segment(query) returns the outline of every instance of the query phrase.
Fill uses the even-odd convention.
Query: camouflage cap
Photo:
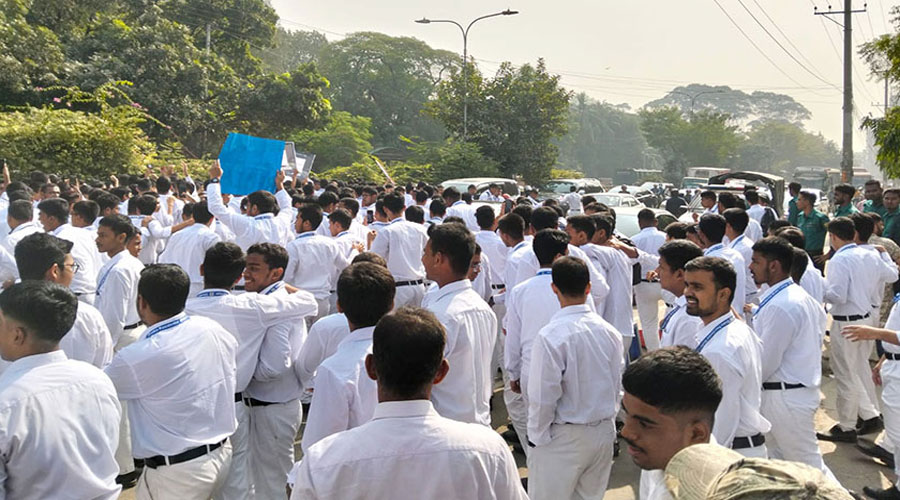
[[[821,471],[801,463],[767,459],[747,458],[730,449],[712,444],[699,444],[683,449],[671,459],[665,470],[667,487],[675,500],[725,500],[730,499],[753,500],[809,500],[813,499],[832,500],[852,500],[852,496],[838,484],[824,476]]]

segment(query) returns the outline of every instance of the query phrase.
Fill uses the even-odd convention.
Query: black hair
[[[755,190],[749,189],[744,192],[745,199],[748,203],[753,204],[757,204],[759,201],[759,193]]]
[[[338,224],[345,230],[349,229],[353,219],[349,211],[343,208],[336,208],[329,216],[329,223],[334,222]]]
[[[526,228],[531,224],[531,220],[534,210],[534,208],[529,204],[527,205],[519,205],[515,207],[512,211],[512,213],[520,216],[523,220]]]
[[[198,202],[193,204],[192,203],[191,215],[194,221],[201,224],[207,224],[214,216],[209,212],[207,200],[202,200]],[[186,203],[185,210],[187,207]]]
[[[814,192],[808,191],[802,191],[799,193],[799,197],[801,197],[807,200],[811,205],[815,205],[815,204],[817,200],[817,196]]]
[[[539,207],[533,211],[531,218],[531,225],[535,232],[545,229],[552,228],[559,228],[559,214],[552,207]]]
[[[553,263],[553,259],[558,255],[565,255],[567,250],[570,239],[567,233],[556,229],[545,229],[538,232],[534,237],[532,247],[534,252],[541,267],[548,266]]]
[[[309,222],[313,230],[317,229],[320,225],[323,219],[323,211],[321,206],[316,203],[305,203],[298,210],[298,216],[305,222]]]
[[[145,267],[141,272],[138,287],[138,294],[148,306],[153,313],[165,317],[170,317],[181,313],[184,309],[191,285],[189,276],[181,267],[175,264],[152,264]]]
[[[728,260],[718,257],[713,257],[703,256],[694,259],[685,264],[685,271],[689,272],[702,271],[707,271],[712,273],[713,279],[717,291],[724,288],[730,290],[729,304],[733,301],[737,282],[737,275],[734,267]]]
[[[704,199],[711,199],[715,202],[717,200],[717,196],[715,192],[710,190],[706,190],[706,191],[701,192],[700,197]]]
[[[150,190],[152,184],[151,183],[150,179],[146,178],[141,178],[136,180],[136,186],[139,191],[146,191]]]
[[[387,268],[371,262],[363,262],[350,265],[341,272],[337,284],[337,300],[348,321],[357,327],[367,327],[375,325],[381,318],[391,310],[396,291],[395,280]]]
[[[706,358],[695,350],[685,346],[670,346],[651,351],[629,364],[623,375],[622,382],[624,391],[648,405],[656,408],[663,414],[687,412],[702,412],[710,425],[714,423],[714,416],[723,396],[721,381],[715,370]]]
[[[466,276],[475,250],[475,237],[463,224],[445,224],[435,226],[430,236],[432,254],[440,253],[449,259],[452,270],[457,276]]]
[[[289,259],[287,251],[283,246],[274,243],[265,242],[252,245],[248,248],[247,255],[254,254],[261,255],[269,269],[286,269],[288,264]]]
[[[668,237],[674,240],[679,239],[686,239],[687,235],[687,230],[688,224],[681,222],[672,222],[665,228],[665,232]]]
[[[205,288],[219,288],[228,290],[232,288],[241,275],[246,265],[246,260],[243,252],[239,246],[230,242],[218,242],[206,251],[203,264]]]
[[[247,202],[247,208],[256,205],[259,214],[275,213],[278,207],[276,197],[271,193],[260,190],[251,193],[244,198]]]
[[[65,256],[70,253],[74,243],[49,234],[39,232],[28,235],[17,244],[14,250],[14,255],[21,280],[43,280],[46,273],[55,263],[61,270],[65,263]]]
[[[789,242],[793,246],[801,249],[805,249],[805,237],[800,229],[792,226],[786,226],[776,230],[773,235],[784,239]]]
[[[452,186],[451,186],[444,189],[442,193],[442,198],[448,202],[447,204],[451,205],[457,201],[459,201],[461,196],[459,190]]]
[[[105,210],[113,209],[117,207],[121,203],[120,199],[111,193],[106,192],[102,192],[95,200],[99,206],[101,214]]]
[[[498,231],[507,235],[514,240],[522,240],[524,236],[525,223],[521,216],[515,213],[504,215],[498,222]]]
[[[802,189],[802,185],[798,182],[789,182],[788,187],[789,191],[799,191]]]
[[[443,217],[446,213],[447,207],[442,198],[433,198],[429,207],[429,211],[433,217]]]
[[[424,223],[424,210],[421,206],[415,205],[411,205],[404,211],[404,216],[407,221],[422,224]]]
[[[405,208],[405,200],[403,196],[395,192],[387,194],[384,198],[384,208],[390,211],[395,214],[402,214]]]
[[[733,229],[739,234],[743,234],[749,223],[749,216],[745,210],[740,208],[728,208],[721,215],[725,218],[727,224],[732,226]]]
[[[355,198],[349,197],[344,197],[339,200],[339,204],[351,214],[351,216],[355,218],[357,216],[359,209],[359,202]]]
[[[364,262],[368,262],[387,268],[387,263],[385,259],[379,255],[373,252],[369,251],[365,251],[358,254],[352,259],[351,264],[361,263]]]
[[[48,281],[26,280],[15,284],[0,293],[0,308],[4,315],[20,323],[41,342],[56,345],[71,329],[75,321],[78,301],[74,293],[67,288]]]
[[[33,205],[31,201],[25,200],[17,200],[10,203],[7,214],[13,219],[20,222],[25,222],[33,220]]]
[[[722,215],[713,213],[707,213],[700,217],[698,225],[699,230],[714,244],[721,242],[725,235],[726,225],[726,220]]]
[[[494,223],[495,219],[495,214],[493,208],[488,205],[482,205],[475,210],[475,216],[478,226],[483,230],[490,230]]]
[[[613,236],[614,224],[613,219],[605,212],[601,213],[594,214],[590,216],[596,227],[595,236],[597,231],[604,230],[607,238]]]
[[[794,257],[794,248],[789,241],[780,237],[774,236],[764,238],[758,241],[753,245],[752,249],[754,253],[759,253],[767,261],[777,261],[784,272],[790,274]]]
[[[665,261],[669,268],[673,271],[684,269],[687,262],[699,257],[703,257],[703,250],[694,243],[686,239],[676,239],[664,243],[658,250],[659,257]]]
[[[135,227],[127,216],[117,214],[115,215],[106,216],[101,219],[99,224],[100,226],[109,228],[115,236],[123,233],[126,237],[126,241],[132,238],[137,231],[137,228]]]
[[[580,297],[585,295],[585,291],[590,282],[590,274],[588,266],[581,259],[567,256],[558,259],[553,263],[552,270],[552,279],[553,283],[562,295],[569,297]]]
[[[789,227],[791,226],[790,222],[785,219],[777,219],[769,222],[767,229],[769,233],[770,231],[772,234],[779,229],[785,227]]]
[[[637,215],[638,222],[652,222],[656,221],[656,215],[653,210],[648,208],[644,208],[639,211]]]
[[[846,241],[853,241],[855,234],[855,225],[849,217],[838,217],[827,223],[827,231],[832,234],[833,234]]]
[[[856,193],[856,189],[853,185],[845,183],[841,183],[834,186],[834,191],[853,197]]]
[[[405,398],[416,397],[432,383],[442,363],[446,339],[444,327],[431,311],[416,307],[403,307],[385,316],[377,323],[373,333],[373,360],[379,386],[396,397]]]
[[[87,224],[92,224],[99,214],[100,210],[99,206],[96,202],[89,200],[83,200],[75,203],[72,207],[72,212],[79,215]]]
[[[738,196],[733,193],[729,192],[721,192],[718,197],[718,202],[724,209],[735,208],[735,207],[742,208],[745,206],[740,200]]]
[[[860,212],[849,214],[849,217],[854,223],[855,230],[858,234],[860,241],[867,242],[875,230],[875,221],[871,218]]]
[[[158,203],[158,197],[150,194],[144,194],[136,198],[134,198],[137,208],[139,214],[145,216],[152,216],[156,210]]]
[[[38,205],[38,210],[43,212],[48,216],[52,217],[59,221],[62,225],[69,221],[69,204],[64,198],[51,198],[41,201]]]
[[[170,190],[172,185],[170,179],[165,176],[159,176],[156,181],[156,188],[158,193],[162,194],[166,194]]]
[[[329,190],[325,190],[318,198],[317,201],[323,209],[328,206],[338,203],[339,201],[338,195]]]
[[[799,284],[809,265],[809,255],[801,248],[792,247],[793,255],[792,265],[790,270],[790,274],[795,283]]]
[[[429,196],[428,192],[423,189],[422,190],[416,191],[415,198],[416,203],[423,203],[427,201],[430,196]]]
[[[591,216],[583,215],[574,215],[567,218],[567,226],[571,227],[576,231],[585,233],[589,242],[592,238],[597,229],[596,223]]]

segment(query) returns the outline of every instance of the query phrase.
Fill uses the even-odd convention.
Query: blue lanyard
[[[743,234],[734,239],[731,245],[732,247],[744,238],[744,236]]]
[[[311,231],[305,233],[303,233],[297,236],[296,239],[306,238],[307,237],[311,237],[315,235],[315,232]]]
[[[394,224],[403,220],[402,218],[397,218],[393,220],[388,224]]]
[[[851,243],[851,244],[846,245],[841,248],[835,252],[835,256],[836,255],[846,249],[855,248],[857,245],[855,243]]]
[[[349,233],[347,232],[349,231],[343,231],[336,235],[335,238],[339,238],[344,235]]]
[[[674,315],[682,306],[680,305],[676,305],[664,318],[664,319],[660,327],[661,330],[665,331],[668,324]]]
[[[537,276],[547,275],[551,275],[552,274],[552,270],[550,269],[543,269],[545,270],[540,270],[537,274]]]
[[[728,326],[732,322],[733,318],[729,316],[728,318],[717,325],[698,345],[696,349],[698,353],[708,344],[717,333]]]
[[[115,264],[111,264],[103,275],[98,282],[96,290],[96,295],[100,295],[103,286],[109,275],[115,266]]]
[[[187,321],[191,317],[187,316],[184,316],[175,321],[171,321],[156,326],[151,329],[144,335],[148,339],[163,331],[171,329]]]
[[[205,291],[200,293],[196,296],[199,298],[204,297],[215,297],[222,296],[230,294],[229,293],[225,291]]]
[[[724,248],[724,244],[720,243],[707,248],[706,254],[712,253],[713,252]]]
[[[526,244],[526,242],[524,241],[520,242],[520,243],[513,247],[513,252],[514,252]]]
[[[255,216],[254,218],[255,220],[259,220],[270,219],[274,217],[274,215],[270,213],[266,213],[268,214],[263,214]]]
[[[766,304],[767,304],[779,293],[788,287],[793,283],[789,281],[782,284],[764,299],[760,304],[756,311],[754,312],[753,317],[756,317]]]
[[[282,282],[277,282],[263,295],[269,295],[273,293],[279,289],[282,285]]]

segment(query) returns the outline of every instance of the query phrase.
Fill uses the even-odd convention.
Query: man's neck
[[[684,290],[684,281],[678,281],[676,284],[676,290],[668,289],[670,288],[665,288],[665,290],[671,293],[677,298],[679,298],[683,296]]]
[[[810,206],[803,210],[804,215],[808,216],[813,212],[813,208]]]
[[[509,246],[512,248],[513,248],[525,241],[524,238],[513,242],[512,241],[512,245]]]
[[[123,245],[123,247],[107,251],[107,255],[111,258],[115,257],[115,256],[124,251],[126,249]]]
[[[855,243],[852,241],[846,241],[837,239],[832,236],[830,240],[831,244],[835,251],[839,250],[845,246]]]
[[[715,320],[725,315],[730,313],[730,304],[727,308],[721,308],[710,314],[709,315],[701,316],[701,320],[703,321],[704,325],[708,325]]]
[[[145,325],[149,327],[167,320],[177,315],[170,315],[166,316],[160,315],[150,312],[145,312],[141,318]]]
[[[572,297],[560,294],[558,296],[561,308],[570,307],[568,306],[584,305],[587,299],[587,295]]]
[[[742,234],[740,234],[733,230],[728,231],[727,229],[726,234],[726,235],[729,239],[732,242],[741,235]]]
[[[776,275],[775,273],[770,273],[769,279],[766,283],[771,287],[781,282],[790,277],[791,276],[785,273],[781,273]]]
[[[707,245],[703,248],[708,249],[714,246],[721,244],[722,242],[721,240],[717,241],[715,241],[707,240]]]
[[[442,288],[446,286],[454,283],[459,282],[467,278],[464,274],[463,276],[452,276],[442,277],[434,280],[438,285],[439,288]]]

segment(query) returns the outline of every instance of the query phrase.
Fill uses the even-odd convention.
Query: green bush
[[[406,144],[407,148],[411,155],[409,161],[414,164],[425,165],[431,165],[429,179],[416,179],[428,182],[441,182],[448,179],[468,177],[500,177],[500,172],[498,163],[483,156],[478,145],[471,142],[459,142],[451,140],[430,142],[415,142],[406,138],[401,138]]]
[[[13,174],[28,173],[35,170],[66,175],[75,175],[85,178],[106,178],[111,173],[136,172],[153,157],[155,148],[138,126],[142,119],[126,109],[113,108],[98,114],[91,114],[63,109],[35,108],[26,108],[18,111],[0,113],[0,158],[6,158]]]
[[[372,182],[378,184],[382,184],[388,182],[383,173],[371,157],[370,157],[363,161],[357,162],[349,166],[332,168],[315,174],[320,178],[331,180],[340,180],[353,183],[357,182],[364,183]],[[420,181],[433,182],[432,169],[431,165],[396,162],[385,166],[394,183],[404,185],[408,182],[416,183]]]

